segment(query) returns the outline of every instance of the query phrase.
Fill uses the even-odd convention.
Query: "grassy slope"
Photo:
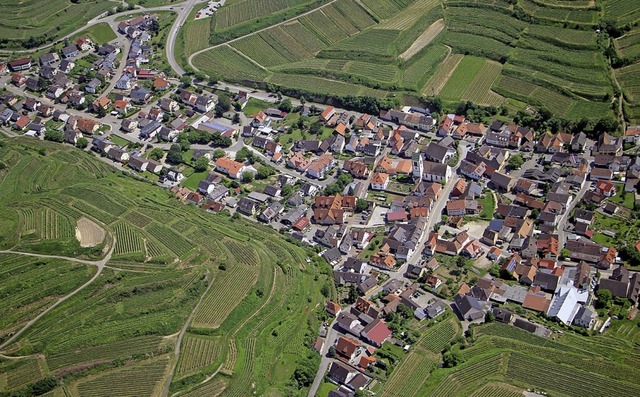
[[[221,311],[226,318],[217,330],[201,329],[192,332],[214,334],[222,347],[216,363],[227,363],[225,385],[247,396],[252,385],[261,395],[266,389],[284,390],[297,362],[317,324],[317,304],[322,301],[319,287],[330,279],[321,273],[319,263],[305,264],[308,252],[286,242],[264,226],[231,219],[226,215],[211,215],[195,207],[178,204],[168,192],[124,175],[91,155],[64,145],[18,139],[1,142],[0,161],[9,167],[0,173],[0,202],[7,210],[0,217],[0,247],[74,256],[101,256],[100,249],[81,249],[73,237],[53,239],[32,238],[24,228],[25,219],[16,209],[36,209],[44,206],[69,219],[85,216],[92,218],[117,237],[117,254],[95,282],[44,317],[7,349],[16,354],[42,353],[46,360],[41,375],[52,374],[67,378],[64,383],[81,392],[109,384],[126,372],[160,385],[168,365],[176,364],[172,354],[176,334],[209,282],[214,282],[209,294],[216,293],[215,283],[226,272],[217,268],[224,261],[228,272],[250,268],[260,277],[231,313]],[[213,371],[211,362],[206,360],[176,378],[172,390],[187,387]],[[39,275],[38,270],[29,259],[9,257],[2,266],[33,266],[30,274]],[[40,284],[31,276],[29,285],[23,278],[24,294],[35,295]],[[79,271],[56,291],[65,295],[83,273]],[[5,281],[20,282],[20,274],[0,281],[0,291],[6,288]],[[124,393],[126,385],[115,383],[112,396]],[[126,371],[110,368],[130,365]],[[182,360],[191,360],[188,349]],[[225,300],[225,295],[206,299]],[[87,369],[96,365],[100,366],[89,373]]]
[[[431,62],[443,62],[442,43],[451,46],[453,53],[474,55],[507,64],[504,68],[497,64],[487,64],[475,80],[454,74],[443,91],[443,99],[453,101],[467,99],[483,104],[497,106],[504,102],[504,98],[550,108],[555,115],[569,119],[599,118],[612,113],[608,101],[613,90],[606,64],[591,26],[596,24],[599,14],[589,7],[550,3],[544,7],[522,0],[517,6],[521,13],[532,15],[537,22],[532,24],[511,16],[514,6],[500,0],[487,3],[464,0],[435,1],[431,0],[358,2],[376,23],[357,26],[356,9],[349,0],[341,0],[321,11],[317,11],[289,26],[275,28],[235,43],[235,47],[268,70],[263,70],[234,54],[224,54],[224,50],[215,50],[196,57],[195,65],[207,73],[221,73],[228,79],[243,82],[266,82],[291,88],[320,93],[331,91],[337,95],[355,94],[380,96],[390,91],[417,93],[437,69]],[[396,56],[407,48],[432,22],[444,16],[448,28],[418,55],[407,62],[400,62]],[[226,34],[232,36],[248,33],[240,29],[229,29]],[[528,82],[531,89],[523,92],[520,86]],[[357,85],[377,89],[373,91],[358,89]],[[573,23],[585,29],[575,31]]]

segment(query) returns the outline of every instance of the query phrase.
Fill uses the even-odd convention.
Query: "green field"
[[[429,368],[426,380],[404,391],[402,395],[461,396],[487,397],[492,396],[514,397],[522,394],[522,390],[533,388],[544,391],[551,395],[573,396],[592,395],[604,396],[635,395],[640,391],[640,383],[634,373],[634,367],[640,357],[638,347],[624,340],[605,336],[584,337],[573,334],[546,339],[504,324],[492,323],[473,328],[473,340],[463,349],[453,346],[462,362],[453,368],[433,369],[429,358],[416,362],[406,355],[401,366],[424,367]],[[598,360],[601,364],[594,367],[593,360]],[[617,328],[623,334],[627,329]]]
[[[498,106],[516,101],[536,107],[548,107],[556,117],[572,120],[584,118],[595,119],[613,115],[611,103],[615,84],[612,80],[609,64],[602,51],[603,38],[595,33],[596,24],[606,17],[628,22],[634,21],[640,13],[631,1],[607,2],[597,6],[587,1],[521,0],[516,4],[502,0],[338,0],[301,16],[295,17],[298,1],[289,8],[293,15],[284,23],[247,36],[255,28],[248,29],[247,24],[266,26],[266,18],[252,22],[217,22],[211,33],[215,43],[241,36],[245,37],[229,44],[240,53],[220,58],[220,48],[207,51],[195,57],[193,65],[206,73],[222,75],[226,79],[251,85],[268,83],[306,93],[345,95],[369,95],[371,89],[378,90],[377,97],[395,93],[419,95],[439,95],[448,103],[465,100],[484,105]],[[433,23],[442,18],[446,27],[432,42],[405,63],[398,56],[415,43]],[[634,120],[640,116],[640,107],[634,97],[636,72],[632,77],[622,76],[618,79],[626,98],[625,109],[628,117]],[[640,59],[640,34],[633,30],[616,41],[616,49],[627,59]],[[223,15],[239,8],[238,19],[249,18],[257,7],[251,1],[244,0],[222,8]],[[268,5],[283,13],[284,0]],[[454,71],[460,56],[477,61],[465,61]]]
[[[0,141],[0,161],[8,166],[0,174],[0,201],[5,209],[0,216],[0,248],[89,259],[102,258],[115,242],[113,256],[97,278],[51,310],[1,351],[6,355],[26,357],[13,360],[0,359],[0,392],[15,392],[44,377],[55,376],[72,395],[113,396],[161,394],[170,370],[175,368],[169,394],[191,390],[191,395],[213,395],[223,385],[234,395],[266,394],[289,389],[291,376],[318,327],[322,300],[319,287],[329,280],[316,260],[306,264],[310,252],[286,242],[264,226],[230,219],[228,215],[212,215],[177,202],[171,193],[127,176],[88,153],[63,145],[18,138]],[[87,282],[95,273],[97,267],[63,260],[4,254],[0,256],[0,345],[32,318]],[[81,248],[72,231],[77,218],[91,218],[108,232],[104,243],[94,248]],[[201,297],[202,301],[182,341],[180,357],[173,354],[178,334]],[[198,384],[224,363],[223,373],[203,385]],[[300,395],[306,393],[296,386],[293,390]]]
[[[72,32],[82,26],[90,19],[110,9],[115,8],[115,4],[107,1],[92,0],[76,2],[68,0],[51,0],[44,2],[36,0],[27,0],[19,2],[3,2],[0,6],[0,37],[8,41],[2,47],[9,48],[24,48],[22,42],[32,38],[46,38],[40,45],[47,44],[51,41]]]

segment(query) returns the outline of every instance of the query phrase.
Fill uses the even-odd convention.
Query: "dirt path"
[[[263,304],[250,316],[243,321],[235,330],[231,335],[231,338],[235,337],[236,334],[253,318],[268,304],[269,304],[273,297],[275,289],[276,283],[277,273],[277,269],[278,268],[274,267],[274,271],[272,285],[269,295]],[[203,384],[209,381],[215,377],[225,364],[223,363],[209,376],[200,383]]]
[[[0,346],[0,350],[9,345],[19,337],[23,333],[27,330],[36,322],[55,308],[81,291],[95,281],[101,274],[106,264],[112,256],[116,241],[114,237],[112,247],[106,256],[102,260],[94,261],[80,260],[73,258],[52,255],[48,255],[11,251],[0,251],[0,253],[6,253],[45,258],[61,259],[96,266],[97,270],[93,277],[85,283],[67,295],[61,298],[48,308],[30,321],[22,328]]]
[[[291,18],[285,20],[276,24],[268,26],[264,28],[258,30],[236,38],[226,41],[226,42],[214,45],[195,52],[188,57],[188,63],[190,67],[197,71],[200,70],[193,65],[193,58],[198,55],[205,52],[228,44],[242,39],[249,36],[263,32],[274,27],[280,26],[310,14],[316,11],[324,8],[332,4],[338,0],[333,0],[329,2],[313,9]]]
[[[408,49],[399,56],[401,59],[406,60],[410,58],[432,42],[443,30],[445,27],[445,23],[443,19],[439,19],[430,25],[414,42]]]
[[[449,79],[463,58],[464,56],[460,54],[454,54],[450,52],[446,59],[439,65],[434,74],[429,80],[422,91],[423,95],[434,96],[438,94],[446,84]]]
[[[176,366],[179,359],[180,352],[181,348],[181,343],[185,333],[196,311],[209,291],[213,283],[213,279],[207,287],[205,291],[201,296],[186,321],[179,333],[174,350],[176,361],[167,377],[167,380],[163,389],[162,396],[167,397],[170,385],[174,376]],[[207,280],[209,276],[209,272],[207,270]]]

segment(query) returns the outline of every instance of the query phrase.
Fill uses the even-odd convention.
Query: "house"
[[[617,192],[617,188],[611,181],[607,180],[600,180],[596,183],[595,190],[606,197],[610,197],[614,196]]]
[[[10,123],[11,117],[12,117],[14,113],[11,109],[7,108],[0,112],[0,124],[4,125],[8,125]]]
[[[306,170],[307,175],[311,177],[319,179],[324,179],[325,173],[330,170],[334,163],[334,159],[332,155],[328,154],[324,154],[311,162]]]
[[[78,51],[77,47],[73,45],[69,45],[69,46],[64,47],[61,51],[63,57],[65,58],[69,58],[74,57],[78,55]]]
[[[604,134],[600,135],[596,146],[594,149],[594,154],[608,154],[616,156],[620,156],[622,154],[623,144],[624,137],[615,137],[607,133],[602,133]]]
[[[379,347],[391,336],[392,332],[388,327],[385,322],[379,319],[375,319],[362,330],[360,336],[366,341],[375,346]]]
[[[216,160],[215,166],[216,170],[225,174],[234,179],[240,178],[245,169],[244,163],[237,162],[226,157],[223,157]]]
[[[11,82],[17,87],[22,87],[25,85],[28,78],[22,74],[20,73],[13,73],[11,77]]]
[[[422,168],[423,169],[422,178],[425,181],[438,182],[442,182],[447,183],[450,178],[452,174],[452,170],[448,165],[432,162],[424,162]],[[415,174],[415,167],[414,172]]]
[[[546,313],[548,310],[551,303],[551,300],[547,297],[545,293],[541,291],[540,287],[536,286],[535,287],[531,287],[526,296],[522,305],[524,308],[540,312]]]
[[[35,92],[40,91],[41,88],[39,80],[35,78],[29,77],[26,82],[25,85],[28,90]]]
[[[96,120],[88,119],[90,118],[79,117],[77,120],[76,128],[82,132],[82,133],[91,135],[98,131],[100,124]]]
[[[111,147],[107,152],[107,156],[113,160],[123,163],[129,162],[128,161],[130,157],[129,153],[124,150],[124,149],[117,147]]]
[[[111,104],[111,100],[107,97],[103,96],[94,101],[92,105],[95,110],[104,109],[102,110],[107,110]]]
[[[352,338],[340,336],[337,341],[335,348],[338,355],[343,358],[350,362],[354,359],[359,352],[361,345],[359,341]]]
[[[334,302],[329,300],[328,302],[327,300],[325,307],[325,311],[331,316],[335,318],[336,317],[340,314],[341,310],[341,306],[338,304]]]
[[[21,131],[25,130],[31,123],[31,119],[29,117],[22,115],[21,114],[17,120],[16,120],[14,124],[14,128]]]
[[[566,325],[571,325],[580,307],[579,303],[580,297],[576,288],[572,286],[562,286],[554,296],[546,313],[548,317],[555,319]]]
[[[314,211],[313,219],[315,223],[326,225],[342,224],[345,220],[346,212],[355,210],[356,197],[352,196],[342,196],[338,194],[334,196],[319,196],[315,198]]]
[[[381,191],[386,190],[390,182],[389,175],[385,173],[377,172],[373,174],[371,181],[371,189],[373,190],[377,190]]]
[[[470,321],[474,321],[479,320],[484,318],[485,313],[479,301],[475,298],[469,295],[456,294],[454,297],[454,304],[460,315],[464,320]]]
[[[238,203],[237,207],[237,211],[242,214],[249,216],[255,216],[260,206],[258,202],[251,199],[247,197],[243,197]]]
[[[117,80],[115,88],[122,90],[127,90],[131,89],[131,78],[128,74],[124,74]]]
[[[86,84],[85,88],[85,92],[86,91],[92,94],[96,94],[96,93],[98,89],[101,85],[101,81],[99,79],[95,78],[90,81],[90,82]]]
[[[80,38],[76,41],[76,45],[80,50],[84,51],[88,51],[92,49],[93,49],[93,44],[91,40],[87,38]]]
[[[10,69],[14,72],[31,69],[32,63],[32,59],[30,58],[22,58],[9,62],[8,64]]]
[[[584,306],[580,306],[578,311],[575,316],[573,322],[574,325],[582,327],[589,329],[592,328],[595,323],[597,316],[595,312],[588,307]]]
[[[115,111],[122,115],[126,115],[131,109],[131,106],[128,100],[124,99],[119,99],[121,100],[115,100],[113,106]]]
[[[423,153],[426,160],[435,162],[443,164],[447,162],[451,158],[455,155],[456,151],[455,150],[438,144],[434,142],[430,142],[426,148]]]
[[[78,139],[82,137],[82,134],[72,129],[65,129],[64,134],[64,142],[74,145],[76,145],[78,140]]]
[[[326,123],[332,118],[335,113],[336,112],[334,107],[333,106],[329,106],[325,108],[320,115],[321,122],[322,121]]]
[[[138,87],[131,91],[130,95],[132,102],[139,104],[145,104],[147,100],[151,97],[151,92],[148,90],[142,87]]]
[[[39,57],[39,62],[41,66],[45,67],[50,67],[55,63],[59,61],[59,56],[55,53],[48,53]]]
[[[130,158],[128,164],[131,168],[139,172],[144,172],[146,169],[148,162],[146,161],[148,160],[138,156],[130,156]]]
[[[59,68],[60,71],[65,74],[69,73],[75,66],[75,63],[69,60],[65,59],[60,63]]]
[[[194,104],[194,107],[199,111],[203,113],[205,113],[211,111],[215,105],[213,98],[206,96],[198,96]]]
[[[166,90],[169,86],[169,82],[165,79],[157,76],[153,82],[153,88],[157,90]]]
[[[502,192],[510,192],[514,186],[516,182],[515,178],[512,177],[506,174],[503,174],[495,170],[491,176],[491,184],[498,190]]]
[[[369,177],[370,171],[368,164],[364,163],[363,161],[355,160],[346,160],[343,165],[343,170],[347,171],[355,178],[362,179],[366,179]]]
[[[258,219],[267,223],[271,222],[274,218],[281,214],[284,209],[284,206],[278,202],[272,202],[258,217]]]
[[[149,172],[156,174],[160,173],[163,168],[162,164],[156,161],[149,159],[147,161],[147,165],[146,170]]]

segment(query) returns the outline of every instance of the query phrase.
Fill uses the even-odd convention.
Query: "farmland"
[[[328,279],[315,259],[307,265],[308,252],[282,240],[268,228],[252,224],[250,237],[244,221],[231,221],[228,215],[212,215],[178,203],[171,193],[125,176],[86,153],[60,145],[17,138],[1,142],[0,157],[9,167],[0,174],[0,200],[5,210],[1,216],[0,241],[4,248],[89,259],[103,257],[115,241],[113,256],[96,279],[50,311],[1,351],[10,356],[38,355],[39,359],[1,360],[0,391],[13,391],[47,376],[56,376],[72,395],[159,395],[166,382],[166,375],[175,367],[171,393],[181,391],[213,395],[222,384],[239,396],[285,390],[307,343],[305,335],[317,330],[321,287]],[[96,273],[96,266],[60,260],[2,254],[0,258],[0,295],[4,304],[0,310],[0,343],[7,340],[7,334],[21,328],[27,321],[85,283]],[[68,231],[81,218],[90,219],[106,231],[105,241],[95,247],[82,247],[69,231],[52,236],[53,225],[66,225]],[[200,298],[204,297],[182,342],[180,357],[173,356],[178,333]],[[226,372],[234,377],[220,375],[198,388],[189,379],[205,379],[223,362],[229,363]]]
[[[420,391],[420,395],[441,396],[472,396],[476,397],[493,396],[514,397],[521,394],[522,389],[533,388],[557,395],[578,396],[589,394],[589,390],[599,390],[598,395],[613,396],[626,393],[622,389],[627,388],[626,395],[637,394],[640,384],[633,374],[633,363],[623,363],[622,356],[636,357],[637,349],[627,342],[615,340],[609,337],[584,337],[573,334],[557,337],[553,340],[542,338],[508,325],[493,323],[474,328],[474,342],[459,353],[463,363],[455,367],[432,370]],[[593,359],[599,360],[604,365],[592,366]],[[423,365],[429,365],[430,361],[425,361]],[[597,355],[588,358],[588,354]]]
[[[0,37],[8,41],[2,47],[9,48],[24,48],[23,42],[30,38],[37,38],[46,37],[52,39],[58,38],[67,34],[82,26],[90,19],[114,7],[113,3],[96,0],[77,2],[72,2],[68,0],[48,0],[45,5],[37,0],[28,0],[17,3],[4,3],[0,4],[1,21],[0,26]],[[42,43],[46,44],[49,40]]]
[[[439,95],[448,105],[467,100],[483,105],[500,106],[508,99],[520,108],[527,104],[539,108],[546,107],[557,117],[572,120],[584,118],[596,119],[613,115],[611,102],[615,93],[609,64],[602,51],[603,36],[595,33],[595,27],[602,18],[612,18],[631,23],[638,17],[638,11],[631,1],[605,2],[602,13],[593,2],[521,0],[515,4],[501,0],[480,1],[474,0],[337,0],[302,16],[295,16],[299,2],[290,6],[291,16],[285,23],[250,35],[251,29],[225,28],[216,35],[217,28],[211,31],[216,44],[245,35],[229,44],[237,53],[231,53],[223,46],[200,53],[191,60],[192,66],[206,73],[221,75],[226,79],[251,85],[255,83],[292,90],[293,94],[315,93],[322,95],[370,95],[380,98],[400,93],[412,96]],[[640,119],[640,109],[633,100],[635,86],[628,72],[620,70],[615,73],[625,95],[625,113],[632,120]],[[637,29],[616,40],[617,51],[627,59],[640,59]],[[250,2],[246,0],[220,9],[222,15],[241,5],[246,16],[250,14]],[[456,74],[456,66],[463,56],[470,60],[464,61]],[[268,5],[281,11],[282,1]],[[474,70],[468,69],[474,57],[478,58]],[[219,56],[222,50],[230,57]]]

